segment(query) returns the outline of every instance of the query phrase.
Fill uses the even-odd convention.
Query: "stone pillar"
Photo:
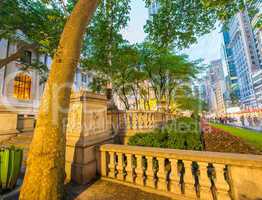
[[[15,113],[0,113],[0,142],[10,138],[17,135],[18,131],[17,130],[17,114]]]
[[[73,93],[71,97],[70,107],[68,117],[67,130],[66,159],[66,170],[67,180],[71,180],[80,184],[84,184],[89,182],[96,177],[97,174],[100,170],[100,161],[99,148],[98,148],[101,144],[110,143],[114,143],[114,135],[112,135],[111,129],[108,128],[107,123],[107,101],[106,96],[102,95],[82,91],[78,93]]]

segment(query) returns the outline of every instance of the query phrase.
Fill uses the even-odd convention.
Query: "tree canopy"
[[[159,0],[159,9],[154,15],[150,16],[144,28],[147,35],[146,41],[143,44],[133,45],[128,44],[124,39],[121,32],[128,24],[130,11],[130,0],[102,0],[99,5],[92,19],[91,23],[87,26],[81,53],[80,66],[85,70],[90,70],[95,72],[92,87],[94,91],[103,91],[110,82],[113,86],[113,91],[117,94],[127,107],[131,107],[127,101],[129,95],[134,97],[136,108],[138,108],[140,98],[144,99],[144,104],[149,105],[149,89],[153,89],[155,98],[158,102],[164,99],[170,104],[178,90],[187,88],[182,82],[188,84],[194,77],[196,73],[200,70],[198,61],[194,62],[188,60],[186,56],[174,53],[196,42],[198,37],[211,31],[214,27],[217,20],[227,21],[231,17],[238,11],[245,8],[244,0],[178,0],[174,1],[170,0]],[[66,21],[69,15],[77,1],[73,0],[64,1],[62,0],[2,0],[0,6],[0,38],[5,38],[11,41],[19,41],[21,44],[17,54],[9,59],[0,60],[0,66],[3,61],[4,65],[13,60],[21,57],[24,50],[28,48],[35,49],[40,53],[46,53],[52,57],[57,49],[59,39]],[[38,69],[40,73],[46,75],[48,70],[46,66],[36,61],[32,66],[25,66],[25,71],[29,68]],[[251,7],[259,0],[246,0],[246,5]],[[144,0],[148,8],[151,4],[151,0]]]

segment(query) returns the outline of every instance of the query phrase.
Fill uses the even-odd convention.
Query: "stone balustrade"
[[[118,182],[130,186],[139,188],[143,190],[168,196],[175,199],[180,199],[227,200],[233,199],[237,200],[246,199],[261,199],[262,195],[262,156],[254,155],[205,152],[143,147],[134,147],[132,146],[107,144],[100,147],[100,165],[102,178],[108,180]]]
[[[135,134],[139,132],[147,132],[156,128],[169,121],[173,119],[173,115],[170,113],[163,112],[157,111],[118,111],[114,112],[108,112],[108,120],[114,132],[120,133],[119,134],[122,143],[126,144],[129,138],[130,137]]]

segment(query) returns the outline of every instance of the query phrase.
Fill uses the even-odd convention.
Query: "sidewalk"
[[[257,131],[262,131],[262,124],[259,125],[261,126],[250,126],[246,124],[248,123],[245,123],[245,126],[241,126],[243,125],[239,122],[235,122],[233,123],[229,123],[224,125],[230,125],[231,126],[238,127],[242,128],[249,129]]]

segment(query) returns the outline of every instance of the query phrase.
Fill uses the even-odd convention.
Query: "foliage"
[[[21,149],[17,149],[14,147],[10,147],[12,148],[1,148],[0,151],[0,193],[9,190],[13,189],[16,185],[17,180],[20,173],[20,171],[22,163],[23,152]]]
[[[97,73],[97,78],[105,80],[99,83],[106,83],[111,82],[111,77],[117,69],[118,65],[115,63],[118,62],[118,52],[122,46],[126,43],[119,32],[126,27],[129,20],[130,4],[129,6],[130,0],[125,0],[121,1],[115,0],[105,0],[101,1],[93,18],[91,23],[87,29],[87,35],[83,46],[82,57],[82,67],[87,70],[95,70]]]
[[[179,109],[184,110],[188,110],[192,111],[193,114],[196,115],[201,112],[203,111],[207,111],[208,110],[208,106],[207,106],[206,102],[202,101],[202,100],[192,96],[187,96],[183,95],[185,96],[179,96],[175,98],[175,102],[177,105]]]
[[[157,129],[152,132],[148,133],[140,133],[135,135],[130,138],[128,143],[129,145],[138,146],[156,147],[165,148],[177,149],[198,150],[202,150],[202,146],[200,137],[199,122],[197,119],[189,118],[179,118],[174,121],[168,124],[161,129]]]
[[[120,46],[114,56],[114,64],[110,69],[104,70],[104,67],[94,67],[93,69],[96,73],[96,77],[92,83],[94,89],[99,89],[105,87],[97,84],[105,84],[109,79],[113,86],[113,90],[124,104],[127,110],[133,105],[129,104],[136,104],[132,107],[137,109],[142,107],[145,109],[151,109],[152,105],[151,104],[154,98],[158,104],[163,100],[167,100],[168,106],[175,103],[175,97],[182,96],[190,96],[192,92],[190,85],[190,81],[192,81],[200,70],[202,66],[200,61],[190,62],[186,55],[177,55],[171,51],[165,48],[160,49],[153,44],[147,42],[137,45],[132,45],[126,44]],[[129,102],[130,97],[134,98],[134,102]],[[88,66],[92,66],[89,62]]]
[[[62,32],[66,19],[66,18],[60,6],[56,3],[52,3],[46,4],[38,0],[4,0],[0,7],[0,22],[1,26],[0,31],[0,38],[4,38],[8,39],[12,41],[19,41],[27,43],[33,43],[41,52],[53,55],[58,45],[59,38]]]
[[[197,37],[206,33],[210,32],[214,26],[216,19],[215,15],[211,10],[207,10],[202,2],[198,0],[189,1],[187,0],[178,0],[174,1],[170,0],[158,0],[159,6],[158,12],[151,16],[151,19],[146,22],[145,30],[148,34],[148,39],[161,47],[168,47],[171,49],[175,48],[178,49],[182,49],[197,41]],[[149,6],[151,2],[150,0],[146,0],[147,6]]]

